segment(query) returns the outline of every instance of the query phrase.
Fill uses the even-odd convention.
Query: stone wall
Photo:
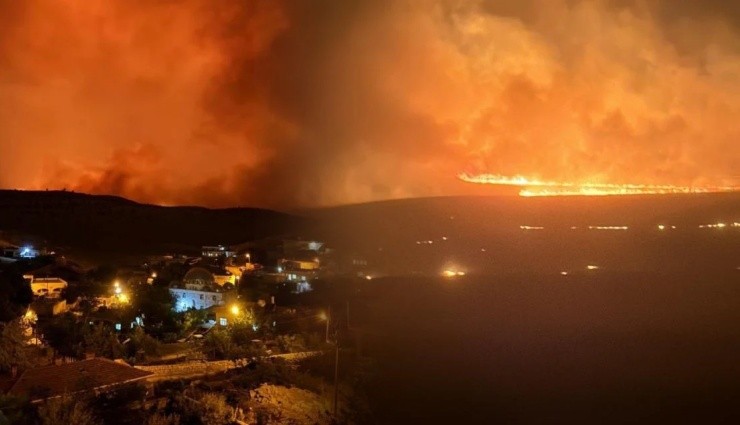
[[[151,372],[154,374],[146,380],[151,381],[156,381],[192,378],[220,373],[236,368],[246,366],[251,359],[246,359],[213,361],[191,361],[166,365],[144,366],[135,366],[139,369]],[[269,358],[282,358],[289,362],[297,361],[320,354],[322,352],[316,351],[284,354],[270,356]]]

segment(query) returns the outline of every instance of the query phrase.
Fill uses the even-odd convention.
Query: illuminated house
[[[202,246],[202,257],[206,258],[229,257],[233,257],[236,253],[228,248],[221,245],[216,246]]]
[[[57,277],[34,278],[30,275],[31,288],[34,296],[41,297],[58,298],[63,290],[69,285],[65,280]]]
[[[316,259],[283,259],[279,261],[279,265],[283,270],[294,271],[312,271],[320,269],[320,262]]]
[[[181,312],[190,309],[204,309],[216,306],[224,305],[224,294],[220,292],[217,292],[205,287],[201,289],[173,287],[171,287],[170,292],[175,300],[174,311]]]
[[[170,292],[175,299],[175,304],[174,309],[179,312],[191,309],[203,309],[223,304],[224,300],[223,293],[217,290],[218,287],[214,279],[214,275],[205,269],[196,267],[188,271],[180,284],[177,284],[170,287]]]
[[[30,246],[25,246],[21,247],[10,244],[4,243],[0,245],[0,256],[2,257],[15,259],[30,258],[34,258],[39,255],[39,251]]]
[[[227,270],[224,270],[213,274],[214,281],[217,285],[222,286],[228,284],[235,285],[238,279],[236,275],[231,272]]]

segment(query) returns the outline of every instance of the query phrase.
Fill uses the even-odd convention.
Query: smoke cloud
[[[0,187],[37,189],[52,188],[121,195],[140,201],[167,204],[287,207],[325,205],[403,197],[492,192],[456,180],[459,171],[525,175],[546,180],[586,180],[599,182],[692,185],[730,185],[738,183],[740,127],[735,122],[740,114],[740,6],[727,1],[621,0],[360,0],[356,1],[210,0],[0,0]]]

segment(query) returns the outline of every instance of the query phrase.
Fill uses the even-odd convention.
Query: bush
[[[156,413],[145,420],[144,425],[180,425],[180,416],[176,414],[169,415],[159,414],[161,413]]]
[[[143,351],[146,355],[153,356],[157,355],[160,351],[161,343],[156,339],[146,334],[142,328],[136,327],[130,336],[129,342],[127,344],[127,353],[129,357],[135,357],[139,351]]]
[[[201,420],[204,424],[211,425],[225,425],[231,422],[230,421],[232,411],[231,407],[227,404],[226,399],[223,395],[215,393],[205,393],[200,399],[201,406],[200,413]]]
[[[57,425],[64,424],[87,425],[95,425],[99,423],[85,402],[62,397],[48,400],[38,408],[39,423],[42,425]]]

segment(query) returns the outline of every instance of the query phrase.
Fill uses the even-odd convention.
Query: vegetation
[[[144,423],[144,425],[180,425],[180,416],[176,414],[167,415],[160,413],[155,413],[148,417]]]
[[[17,319],[7,323],[0,323],[0,372],[9,372],[14,368],[21,369],[30,365],[26,348],[26,343],[27,339],[23,333],[23,326],[20,320]]]
[[[87,425],[96,425],[100,423],[88,406],[86,402],[78,399],[72,399],[65,397],[49,399],[38,407],[38,417],[40,425],[55,425],[64,424]]]
[[[6,322],[22,316],[26,311],[33,298],[32,292],[29,286],[21,274],[8,270],[4,271],[0,270],[0,322]]]

